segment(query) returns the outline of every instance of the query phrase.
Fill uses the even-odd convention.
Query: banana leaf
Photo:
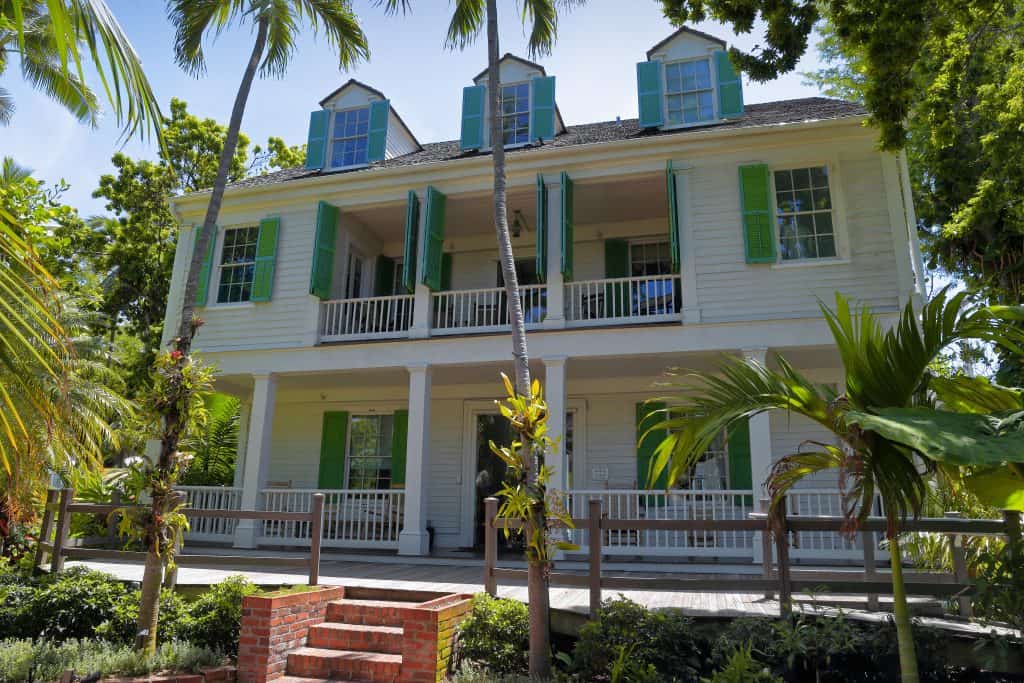
[[[983,503],[997,509],[1024,511],[1024,480],[1013,472],[1005,468],[1001,468],[968,476],[964,479],[966,487]]]
[[[962,413],[993,413],[1001,411],[1019,409],[1024,405],[1024,393],[1020,389],[1004,387],[990,382],[987,378],[959,376],[950,378],[942,377],[934,377],[930,379],[929,386],[943,405],[944,409]]]

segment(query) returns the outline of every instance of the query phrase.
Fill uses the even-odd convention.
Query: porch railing
[[[240,510],[241,504],[242,488],[215,486],[178,486],[177,490],[185,494],[187,507],[194,509],[221,510]],[[207,541],[231,541],[237,524],[237,518],[199,517],[190,521],[190,529],[186,538],[190,540]]]
[[[609,322],[654,322],[678,320],[681,314],[681,284],[679,275],[651,276],[614,278],[568,282],[565,286],[565,312],[567,324],[574,325],[603,324]]]
[[[327,341],[390,338],[405,337],[412,323],[414,300],[413,295],[395,295],[389,296],[360,298],[326,301],[321,304],[320,340]]]
[[[489,332],[507,330],[510,325],[506,293],[503,287],[437,292],[432,295],[433,305],[432,331],[436,334],[456,334],[466,332]],[[539,325],[546,315],[547,290],[545,284],[520,286],[525,320],[528,327]]]
[[[653,490],[572,490],[569,494],[569,512],[574,517],[585,517],[589,499],[599,499],[603,510],[609,519],[684,520],[745,520],[753,510],[753,490],[674,490],[669,492]],[[609,529],[604,534],[602,553],[610,555],[687,556],[752,557],[753,535],[751,531],[721,530],[699,530],[685,531],[665,530]],[[584,548],[589,547],[588,532],[584,529],[574,529],[569,531],[572,541]]]
[[[823,559],[860,560],[863,556],[863,534],[848,535],[833,531],[801,531],[794,540],[794,545],[790,550],[790,555],[795,559]],[[793,516],[826,516],[839,517],[843,516],[841,499],[836,489],[804,489],[794,488],[787,493],[787,514]],[[876,499],[871,514],[876,517],[882,514],[881,500]],[[882,535],[872,532],[866,533],[873,533],[876,546]],[[879,549],[878,555],[883,558],[888,556]]]
[[[376,548],[397,547],[404,516],[405,492],[401,490],[311,489],[265,489],[260,492],[264,510],[275,512],[308,512],[312,493],[323,493],[325,497],[322,533],[322,542],[325,547]],[[259,543],[269,545],[308,545],[311,532],[310,524],[305,521],[264,521],[259,537]]]

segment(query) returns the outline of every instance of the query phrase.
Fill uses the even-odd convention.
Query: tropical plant
[[[194,457],[188,469],[181,478],[181,483],[187,485],[229,486],[233,484],[238,446],[240,411],[241,404],[239,398],[225,394],[213,393],[205,397],[206,423],[194,430],[195,435],[185,440],[187,449],[194,453]]]
[[[774,464],[767,485],[776,506],[795,483],[816,472],[837,469],[847,531],[851,532],[870,514],[876,494],[882,499],[891,554],[894,609],[903,681],[918,681],[917,664],[903,580],[899,532],[900,521],[919,515],[925,500],[928,474],[967,464],[1010,461],[1024,457],[1024,449],[1006,447],[1021,433],[982,432],[986,416],[937,411],[929,388],[932,362],[947,346],[967,339],[1002,345],[1020,352],[1021,334],[1005,321],[1020,315],[1020,309],[980,306],[963,293],[951,294],[947,288],[922,306],[919,317],[910,303],[889,331],[869,309],[851,310],[850,302],[837,292],[835,310],[821,306],[845,369],[843,394],[810,381],[781,356],[776,356],[778,370],[730,356],[721,360],[717,372],[696,371],[685,374],[697,387],[661,411],[661,419],[649,429],[669,431],[656,452],[650,475],[652,483],[667,468],[669,483],[680,480],[719,434],[737,421],[766,411],[781,410],[805,416],[833,434],[835,441],[810,441],[809,449],[785,455]]]

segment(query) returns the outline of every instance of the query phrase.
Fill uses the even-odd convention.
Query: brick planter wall
[[[238,657],[237,675],[239,683],[264,683],[285,675],[288,652],[305,645],[309,628],[324,621],[328,602],[344,598],[345,588],[340,586],[315,588],[305,592],[281,595],[249,596],[243,598]]]
[[[457,626],[471,610],[472,596],[468,594],[454,594],[430,601],[405,610],[402,656],[403,660],[399,679],[400,683],[437,683],[444,680],[451,662]]]

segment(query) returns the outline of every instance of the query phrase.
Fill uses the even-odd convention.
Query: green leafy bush
[[[129,593],[125,585],[109,575],[76,566],[57,575],[25,579],[19,583],[13,583],[0,587],[6,614],[0,621],[10,620],[4,633],[32,638],[37,637],[59,640],[91,637],[99,626],[114,617],[120,604],[125,600]]]
[[[257,592],[258,588],[243,576],[238,575],[229,577],[220,583],[212,586],[202,594],[189,606],[188,615],[179,622],[177,636],[192,643],[231,654],[237,652],[243,597]]]
[[[96,628],[95,635],[100,638],[119,643],[133,643],[138,629],[138,618],[141,601],[141,592],[136,590],[129,593],[117,604],[111,617]],[[189,619],[190,606],[173,590],[163,589],[160,594],[158,633],[158,641],[163,642],[182,639],[182,624]],[[199,645],[205,645],[205,643],[195,643]]]
[[[612,678],[613,672],[628,666],[629,672],[623,680],[646,677],[652,666],[661,681],[691,681],[697,679],[703,667],[705,643],[695,634],[692,620],[675,611],[653,611],[620,596],[620,598],[603,602],[597,618],[584,626],[573,653],[571,669],[582,680],[604,680]]]
[[[703,683],[781,683],[781,679],[773,675],[767,666],[759,662],[754,658],[750,644],[736,648],[728,659],[724,667],[714,673],[711,678],[705,678],[701,679]]]
[[[527,608],[524,604],[514,600],[492,598],[485,593],[474,596],[471,613],[459,626],[459,659],[483,667],[490,672],[503,675],[514,674],[525,674],[528,670],[528,644],[529,632]]]
[[[0,682],[47,681],[57,680],[63,671],[71,669],[80,675],[99,673],[102,677],[117,674],[125,676],[140,675],[162,670],[185,671],[197,671],[200,667],[217,665],[224,660],[222,655],[209,649],[181,642],[168,642],[160,646],[152,657],[141,656],[130,645],[117,645],[101,640],[85,640],[71,639],[61,642],[45,640],[9,639],[0,641]]]

